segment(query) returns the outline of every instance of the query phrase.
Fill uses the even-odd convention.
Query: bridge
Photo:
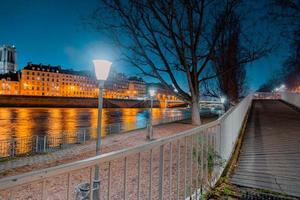
[[[237,146],[238,141],[242,138],[242,145],[236,167],[230,177],[230,182],[240,187],[247,187],[267,190],[293,196],[300,197],[300,146],[300,113],[298,109],[300,105],[300,94],[286,93],[257,93],[246,97],[239,104],[232,108],[217,120],[171,136],[155,140],[146,144],[104,154],[83,160],[19,175],[0,179],[0,199],[74,199],[78,198],[78,194],[86,195],[87,199],[94,199],[94,192],[78,193],[78,186],[83,184],[94,185],[93,175],[99,164],[100,181],[100,199],[198,199],[213,188],[231,162],[232,155],[238,151]]]

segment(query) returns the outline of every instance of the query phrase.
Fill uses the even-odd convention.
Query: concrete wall
[[[299,108],[300,108],[300,95],[299,93],[283,92],[281,94],[282,101],[283,100]]]

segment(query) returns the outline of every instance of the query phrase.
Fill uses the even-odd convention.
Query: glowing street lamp
[[[220,100],[223,105],[226,101],[226,97],[221,97]]]
[[[224,105],[227,99],[225,98],[227,97],[222,97],[221,96],[220,101],[222,105],[223,113],[225,113],[225,105]]]
[[[147,139],[152,140],[153,138],[153,129],[152,120],[153,100],[156,94],[156,90],[154,88],[150,88],[149,91],[151,105],[150,106],[150,112],[148,128],[148,132]]]
[[[101,140],[102,117],[103,99],[103,95],[104,83],[107,78],[108,77],[112,62],[105,60],[93,60],[94,67],[97,80],[98,80],[99,87],[98,102],[98,111],[97,132],[96,151],[96,155],[100,155],[101,151],[100,152]],[[99,172],[99,165],[97,164],[95,168],[95,172],[94,183],[93,187],[89,187],[95,189],[93,195],[96,200],[100,199],[100,182],[99,177],[100,179]]]

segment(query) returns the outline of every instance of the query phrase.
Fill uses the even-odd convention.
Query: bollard
[[[88,200],[90,196],[90,184],[88,183],[83,183],[79,185],[75,188],[75,192],[76,196],[75,199],[78,200]]]

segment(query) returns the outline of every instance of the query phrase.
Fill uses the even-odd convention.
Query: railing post
[[[36,142],[35,149],[36,154],[38,151],[38,144],[39,136],[37,134],[36,139],[35,144]]]
[[[160,153],[159,168],[159,199],[162,200],[163,200],[163,188],[164,182],[163,184],[164,180],[164,145],[161,145],[160,148]]]
[[[47,140],[47,136],[44,136],[44,141],[43,148],[43,152],[46,152],[46,148]]]
[[[83,129],[83,144],[85,144],[86,140],[86,129]]]
[[[15,156],[16,148],[15,150],[16,147],[15,140],[13,137],[11,140],[11,150],[10,154],[12,154],[9,156],[14,157]]]

